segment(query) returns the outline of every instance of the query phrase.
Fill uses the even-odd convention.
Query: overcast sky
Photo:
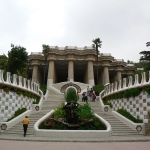
[[[124,59],[124,61],[130,60],[131,61],[138,62],[140,57],[139,52],[145,50],[150,50],[146,45],[146,42],[150,42],[150,0],[81,0],[0,0],[0,54],[7,54],[11,47],[10,48],[11,43],[25,47],[29,55],[32,52],[42,52],[42,44],[46,44],[46,45],[63,47],[68,46],[76,46],[78,47],[91,46],[93,39],[98,38],[102,41],[102,48],[98,50],[102,53],[111,53],[111,55],[117,59]]]

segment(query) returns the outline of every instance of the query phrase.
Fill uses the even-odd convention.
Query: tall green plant
[[[78,100],[76,92],[74,89],[69,89],[65,95],[65,99],[67,103],[68,102],[72,101],[77,102]]]

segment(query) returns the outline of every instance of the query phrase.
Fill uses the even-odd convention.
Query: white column
[[[70,81],[74,81],[74,62],[71,60],[69,60],[68,65],[68,75],[70,79]]]
[[[108,66],[104,66],[104,85],[111,82],[109,80],[109,75]]]
[[[117,79],[119,82],[122,78],[121,73],[121,71],[117,71]]]
[[[49,62],[48,75],[47,83],[47,87],[49,87],[49,85],[53,84],[54,80],[54,60],[50,60]]]
[[[33,81],[39,80],[38,79],[38,66],[36,65],[34,66],[33,67],[32,80]]]
[[[94,77],[93,66],[93,62],[92,61],[88,61],[88,75],[87,73],[88,77],[88,81],[89,85],[93,85],[91,86],[95,85],[94,82]]]

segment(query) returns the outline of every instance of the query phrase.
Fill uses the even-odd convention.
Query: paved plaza
[[[0,140],[0,150],[25,150],[23,149],[30,150],[149,150],[150,148],[150,142],[49,142],[27,141],[20,141],[4,140]]]

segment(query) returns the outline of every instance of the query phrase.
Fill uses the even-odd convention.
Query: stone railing
[[[20,76],[18,76],[15,74],[14,73],[12,77],[10,72],[8,72],[6,73],[6,77],[4,77],[4,73],[3,70],[0,70],[0,87],[8,86],[13,88],[14,86],[14,88],[21,89],[21,90],[30,92],[36,95],[39,95],[40,97],[41,93],[39,89],[39,84],[26,79],[27,78],[23,78]]]
[[[149,78],[147,82],[146,79],[146,74],[144,71],[142,74],[142,78],[140,82],[139,81],[139,76],[137,73],[135,76],[134,81],[132,76],[129,76],[128,81],[127,78],[124,78],[123,81],[121,79],[118,84],[117,80],[115,83],[108,84],[107,86],[105,86],[103,98],[113,94],[118,93],[127,89],[135,88],[140,87],[142,87],[150,85],[150,71],[149,74]]]

